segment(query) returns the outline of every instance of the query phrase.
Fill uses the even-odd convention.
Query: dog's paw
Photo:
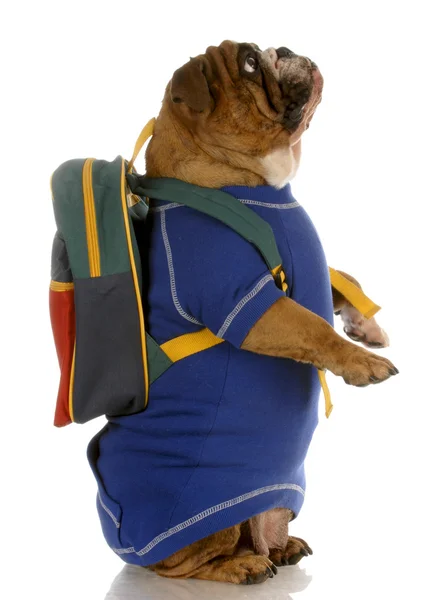
[[[312,550],[306,542],[300,538],[290,536],[288,539],[288,543],[285,550],[271,549],[269,556],[270,560],[277,566],[296,565],[302,558],[313,554]]]
[[[346,334],[351,340],[363,343],[367,348],[383,348],[389,346],[389,339],[385,331],[381,329],[374,318],[367,319],[356,309],[353,306],[347,305],[341,309],[340,314],[344,324],[344,330]]]
[[[337,375],[341,375],[347,384],[361,387],[382,382],[395,375],[399,372],[390,360],[372,353],[362,348],[358,347],[352,345],[346,360],[333,372]]]
[[[235,557],[225,561],[224,568],[227,572],[227,580],[234,583],[246,585],[261,583],[277,574],[277,568],[270,559],[264,556],[256,555],[247,555],[249,556]]]

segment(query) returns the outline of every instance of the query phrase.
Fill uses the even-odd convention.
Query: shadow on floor
[[[161,577],[144,568],[126,565],[114,580],[104,600],[243,600],[247,599],[258,600],[292,600],[293,595],[306,589],[311,581],[313,576],[308,575],[298,566],[280,568],[276,577],[261,584],[250,586],[241,586],[230,584],[196,580],[174,580]]]

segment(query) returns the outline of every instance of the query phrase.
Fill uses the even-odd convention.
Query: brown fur
[[[305,541],[299,538],[287,537],[287,524],[290,512],[283,509],[276,509],[257,516],[249,521],[218,532],[194,543],[177,552],[170,557],[149,567],[159,575],[172,578],[192,578],[203,579],[240,584],[260,583],[277,574],[277,566],[297,564],[304,556],[307,556],[313,552]],[[253,551],[253,536],[260,535],[261,529],[255,530],[253,526],[257,520],[264,521],[271,518],[271,514],[279,515],[284,526],[279,539],[273,542],[277,545],[263,552]]]
[[[253,78],[245,76],[240,69],[241,53],[247,52],[247,47],[224,41],[219,47],[209,47],[206,52],[177,70],[166,91],[162,107],[146,157],[148,175],[154,177],[171,177],[202,186],[217,188],[227,185],[255,186],[266,183],[261,159],[271,152],[281,148],[290,149],[298,162],[301,152],[300,137],[307,128],[321,97],[322,81],[307,58],[297,57],[301,69],[309,78],[300,90],[303,95],[309,94],[300,123],[293,129],[285,128],[287,104],[296,101],[297,88],[290,84],[287,90],[275,80],[270,68],[262,64],[260,73]],[[294,564],[312,552],[307,543],[299,538],[288,537],[288,523],[294,515],[286,509],[279,508],[256,516],[244,523],[216,533],[185,548],[150,568],[162,576],[207,579],[237,583],[257,583],[265,580],[276,572],[274,565]],[[244,350],[271,356],[283,357],[310,364],[342,376],[347,383],[362,386],[384,380],[397,372],[389,360],[371,353],[339,336],[325,320],[285,296],[278,300],[252,328],[242,346]],[[334,308],[336,312],[346,309],[347,301],[333,289]],[[348,275],[344,274],[359,287],[358,282]]]
[[[261,89],[255,82],[245,82],[242,86],[236,61],[237,45],[230,42],[224,42],[219,48],[209,47],[207,53],[196,60],[205,67],[207,81],[213,81],[210,90],[215,102],[215,111],[194,112],[185,102],[173,103],[175,83],[178,76],[181,97],[188,95],[195,101],[195,93],[191,86],[194,78],[194,59],[179,69],[166,89],[162,108],[157,120],[153,137],[148,147],[146,164],[149,177],[173,177],[191,183],[207,187],[217,188],[227,185],[245,185],[253,187],[265,183],[264,172],[258,160],[273,150],[289,144],[290,132],[276,121],[277,113],[263,106]],[[182,89],[182,79],[186,72],[190,76],[188,80],[189,90]],[[233,82],[237,87],[232,87]]]

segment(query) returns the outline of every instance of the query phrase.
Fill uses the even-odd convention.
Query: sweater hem
[[[287,508],[297,515],[303,503],[305,490],[299,485],[286,483],[266,486],[241,495],[211,507],[172,527],[155,537],[151,541],[137,549],[133,546],[120,548],[112,547],[113,551],[127,563],[143,566],[148,566],[164,559],[190,544],[217,532],[247,520],[257,514],[276,508]]]

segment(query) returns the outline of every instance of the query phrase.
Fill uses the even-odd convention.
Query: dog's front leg
[[[266,355],[290,358],[300,362],[309,363],[321,369],[328,369],[336,375],[342,376],[347,384],[362,386],[383,381],[398,372],[395,366],[387,359],[376,355],[344,339],[335,332],[332,326],[320,317],[287,297],[282,297],[255,323],[242,345],[242,349]]]
[[[344,324],[344,331],[349,338],[355,341],[363,343],[367,348],[383,348],[389,346],[389,339],[385,331],[379,326],[374,317],[367,319],[353,306],[347,301],[341,293],[334,288],[332,289],[334,312],[340,315]],[[362,289],[358,281],[353,277],[342,271],[337,271],[359,288]]]

